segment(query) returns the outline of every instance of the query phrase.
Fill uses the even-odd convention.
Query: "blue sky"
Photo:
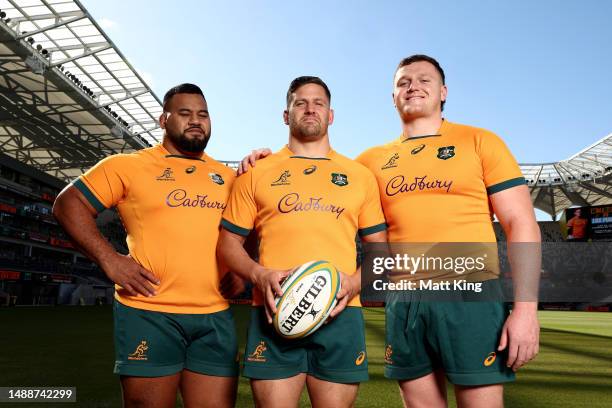
[[[503,137],[520,163],[553,162],[567,157],[612,132],[612,80],[612,57],[609,44],[612,39],[612,2],[606,1],[419,1],[315,1],[305,2],[257,1],[232,1],[82,0],[83,4],[136,69],[144,75],[160,99],[168,88],[180,82],[195,82],[205,90],[214,127],[208,151],[215,158],[225,160],[239,159],[252,148],[263,146],[279,149],[287,140],[287,129],[282,122],[285,92],[292,78],[301,75],[319,75],[330,85],[336,117],[329,134],[335,150],[352,157],[371,146],[391,140],[401,133],[400,123],[391,99],[393,71],[401,57],[424,52],[439,60],[446,72],[449,94],[444,116],[449,120],[488,128]]]

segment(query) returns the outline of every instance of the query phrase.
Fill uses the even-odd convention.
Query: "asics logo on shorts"
[[[486,366],[490,366],[495,362],[496,358],[496,353],[494,352],[490,352],[492,353],[489,353],[483,363],[485,367]]]
[[[355,363],[358,367],[359,366],[365,361],[366,354],[365,351],[361,351],[355,361]]]

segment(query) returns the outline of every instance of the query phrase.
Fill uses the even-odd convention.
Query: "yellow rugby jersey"
[[[523,184],[525,180],[516,161],[503,141],[493,133],[483,129],[452,123],[445,120],[436,135],[408,138],[401,137],[387,144],[369,149],[360,155],[356,160],[365,165],[374,173],[380,189],[382,205],[388,226],[389,242],[420,243],[449,242],[496,242],[488,195]]]
[[[236,179],[226,208],[223,214],[222,226],[232,232],[246,237],[252,229],[256,229],[259,240],[259,263],[263,266],[279,270],[290,269],[312,260],[328,260],[342,272],[351,275],[356,271],[356,251],[355,238],[358,232],[361,237],[386,229],[376,182],[373,176],[364,166],[333,151],[323,158],[308,158],[295,155],[287,147],[257,163],[256,167]],[[262,294],[254,290],[254,305],[262,305]],[[359,297],[355,296],[348,305],[360,306]]]
[[[138,263],[151,272],[161,281],[154,297],[131,296],[117,285],[115,295],[116,299],[126,305],[141,309],[174,313],[211,313],[226,309],[229,305],[218,290],[219,276],[216,258],[216,247],[221,217],[235,176],[233,171],[205,154],[199,159],[192,159],[184,156],[172,155],[161,144],[130,154],[118,154],[102,160],[73,183],[98,212],[116,206],[127,232],[127,243],[130,254]]]

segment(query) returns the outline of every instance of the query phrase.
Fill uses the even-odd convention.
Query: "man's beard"
[[[210,134],[208,134],[203,130],[204,134],[203,138],[198,137],[190,138],[186,136],[184,132],[182,133],[177,133],[171,132],[167,130],[167,134],[178,150],[190,153],[200,153],[204,151],[210,138]]]
[[[301,124],[303,123],[292,124],[290,127],[291,134],[298,139],[303,140],[310,140],[317,139],[323,136],[325,132],[322,131],[322,127],[320,123],[311,123],[309,124]]]

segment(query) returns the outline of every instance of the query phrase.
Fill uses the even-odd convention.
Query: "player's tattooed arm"
[[[144,296],[151,296],[156,294],[153,284],[158,286],[159,282],[155,276],[136,262],[131,256],[119,254],[103,236],[98,229],[95,220],[97,212],[79,190],[70,184],[58,196],[53,207],[54,216],[80,249],[91,259],[96,262],[109,278],[133,296],[140,294]]]

